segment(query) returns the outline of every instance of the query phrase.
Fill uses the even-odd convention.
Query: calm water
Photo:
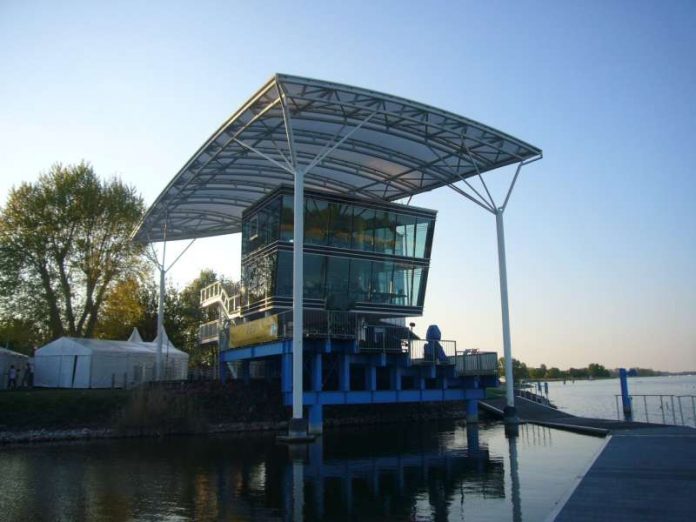
[[[6,520],[290,520],[299,509],[305,519],[400,520],[542,520],[585,469],[604,441],[600,439],[532,426],[521,426],[519,438],[507,440],[501,424],[481,424],[477,432],[468,432],[464,423],[448,422],[345,429],[329,432],[303,454],[290,456],[286,447],[276,445],[271,435],[169,438],[162,440],[122,440],[0,448],[0,518]]]
[[[549,382],[549,397],[560,409],[576,415],[612,419],[617,419],[617,411],[615,395],[621,393],[619,379],[603,379],[592,381],[567,381],[565,385],[561,382]],[[671,400],[664,398],[661,404],[659,397],[650,397],[646,399],[634,396],[634,419],[640,421],[663,422],[663,412],[665,421],[672,424],[674,419],[681,425],[682,414],[686,425],[695,426],[696,404],[686,397],[681,398],[681,410],[679,406],[680,399],[674,398],[674,409]],[[634,378],[628,378],[629,395],[653,395],[696,396],[696,375],[682,376]]]

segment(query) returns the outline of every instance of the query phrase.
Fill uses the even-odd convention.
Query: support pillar
[[[350,355],[346,353],[340,353],[339,356],[339,391],[346,392],[350,391]]]
[[[165,288],[165,276],[166,272],[165,267],[166,239],[163,244],[163,251],[162,264],[160,268],[159,290],[158,303],[157,328],[157,346],[155,370],[155,380],[159,382],[162,378],[162,352],[164,333],[164,327],[163,323],[164,319],[164,298],[166,289]]]
[[[504,418],[506,423],[519,423],[515,407],[514,398],[514,380],[511,349],[507,279],[503,215],[504,208],[498,208],[496,211],[497,239],[499,264],[500,287],[504,353],[506,384],[506,405],[504,409]]]
[[[400,391],[401,389],[401,376],[402,370],[400,366],[396,366],[391,368],[391,387],[393,390]]]
[[[292,390],[292,356],[288,353],[284,353],[281,357],[281,391],[284,393],[290,393]]]
[[[323,406],[319,402],[309,406],[308,432],[312,434],[317,435],[323,433]]]
[[[312,390],[315,394],[315,403],[309,407],[309,416],[308,431],[312,434],[321,434],[323,431],[323,407],[319,400],[320,393],[322,389],[322,352],[317,352],[313,354],[312,375]]]
[[[303,416],[303,270],[304,218],[304,172],[300,169],[295,169],[294,183],[293,262],[293,355],[292,360],[293,364],[292,411],[292,418],[289,425],[289,436],[296,436],[301,437],[307,434],[307,423]]]
[[[366,375],[366,389],[369,391],[376,391],[377,387],[376,366],[372,365],[368,365],[365,369]]]
[[[467,423],[476,423],[479,421],[478,406],[478,400],[474,399],[469,399],[467,402],[467,414],[466,419]]]

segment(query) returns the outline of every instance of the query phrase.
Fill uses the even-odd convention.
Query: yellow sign
[[[278,316],[274,315],[234,326],[230,327],[229,348],[236,348],[258,343],[268,342],[278,338]]]

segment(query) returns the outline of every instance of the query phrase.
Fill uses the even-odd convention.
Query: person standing
[[[33,388],[33,370],[30,363],[27,363],[23,373],[22,378],[21,387]]]
[[[14,365],[11,365],[9,369],[8,380],[8,389],[12,390],[17,388],[17,370]]]

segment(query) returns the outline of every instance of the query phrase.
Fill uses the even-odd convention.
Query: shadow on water
[[[536,493],[526,494],[518,469],[524,468],[523,458],[518,468],[518,440],[505,440],[501,424],[466,425],[458,422],[383,425],[329,431],[314,444],[294,450],[275,443],[274,434],[103,441],[80,443],[6,447],[0,453],[0,504],[4,520],[281,520],[304,519],[401,520],[495,519],[501,516],[522,521],[522,497],[535,516],[550,511],[557,496],[535,510]],[[552,447],[551,432],[521,430],[519,442],[520,455]],[[534,478],[529,485],[538,488]]]

